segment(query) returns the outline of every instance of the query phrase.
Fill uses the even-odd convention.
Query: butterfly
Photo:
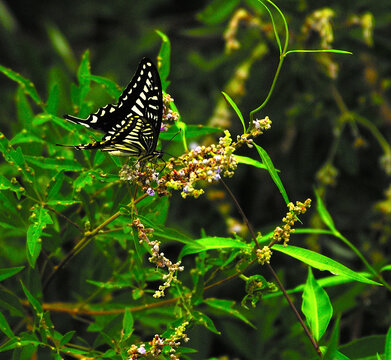
[[[88,127],[105,133],[101,141],[95,141],[89,144],[69,145],[79,150],[90,149],[99,149],[102,151],[106,151],[113,155],[120,156],[133,156],[138,158],[139,161],[162,157],[162,152],[156,148],[161,127],[163,109],[161,80],[157,69],[150,59],[144,57],[139,64],[137,69],[131,81],[118,99],[117,105],[109,104],[99,109],[95,113],[91,114],[85,119],[78,118],[70,115],[65,115],[64,118],[68,121]]]

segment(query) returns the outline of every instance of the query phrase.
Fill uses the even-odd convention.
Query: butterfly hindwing
[[[102,131],[106,134],[101,141],[88,144],[75,146],[76,149],[100,149],[103,151],[108,151],[115,155],[136,156],[142,159],[151,158],[160,155],[156,148],[161,125],[163,108],[161,83],[158,71],[150,59],[143,58],[140,63],[131,81],[119,98],[117,104],[113,105],[107,105],[101,108],[95,113],[90,115],[85,119],[80,119],[72,116],[66,115],[66,119],[75,123],[80,124],[93,129]]]

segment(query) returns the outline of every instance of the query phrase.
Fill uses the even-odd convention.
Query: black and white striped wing
[[[162,110],[162,94],[160,78],[157,70],[152,61],[147,58],[143,58],[140,63],[132,79],[120,97],[117,104],[109,104],[101,108],[96,112],[90,115],[85,119],[78,118],[70,115],[65,116],[66,120],[106,133],[114,133],[123,126],[125,126],[130,117],[128,115],[134,115],[147,118],[156,129],[161,126]]]
[[[78,150],[91,149],[98,149],[109,152],[113,155],[122,156],[133,156],[141,158],[149,158],[154,156],[155,152],[155,147],[154,130],[150,123],[144,118],[134,115],[129,115],[129,118],[125,125],[112,135],[108,134],[100,141],[88,144],[75,146]]]

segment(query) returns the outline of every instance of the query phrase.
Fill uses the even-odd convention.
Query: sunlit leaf
[[[366,278],[358,273],[353,271],[345,266],[334,260],[321,254],[317,253],[313,251],[298,247],[290,245],[286,247],[282,245],[276,244],[272,246],[272,249],[286,254],[301,261],[302,262],[320,270],[326,270],[336,275],[340,275],[348,277],[356,281],[365,283],[373,285],[382,285],[374,281]]]
[[[329,298],[325,290],[318,284],[313,275],[310,267],[309,266],[307,281],[303,293],[302,311],[303,311],[312,334],[317,342],[319,341],[327,329],[328,326],[333,313],[333,309]]]
[[[238,162],[240,164],[244,164],[267,170],[267,167],[262,163],[256,160],[249,157],[236,155],[235,154],[233,155]]]
[[[37,314],[39,316],[43,314],[43,311],[41,303],[37,300],[25,286],[23,282],[21,281],[22,288],[26,296],[28,301],[32,306]]]
[[[93,75],[85,75],[85,78],[90,80],[100,85],[102,85],[105,90],[109,95],[115,99],[118,99],[122,93],[122,89],[121,88],[117,83],[110,79],[101,76]]]
[[[163,33],[161,31],[157,30],[156,29],[156,33],[161,37],[162,41],[159,53],[158,60],[159,58],[158,64],[159,74],[161,79],[162,85],[162,90],[165,91],[169,85],[168,77],[170,72],[170,64],[171,46],[169,38]]]
[[[276,184],[286,203],[287,204],[289,203],[289,199],[284,187],[270,158],[267,153],[263,148],[258,145],[254,143],[254,145],[256,148],[261,158],[263,163],[266,167],[275,184]]]
[[[61,339],[60,342],[60,346],[63,346],[69,342],[72,338],[76,332],[77,331],[71,331],[67,332]]]
[[[214,324],[212,319],[203,313],[202,313],[198,311],[194,311],[193,315],[195,322],[200,324],[200,325],[204,326],[210,331],[220,336],[221,332],[217,330]]]
[[[48,169],[60,171],[62,170],[67,171],[79,171],[83,169],[82,165],[75,161],[70,159],[65,159],[60,157],[54,158],[47,158],[40,156],[26,156],[26,161],[36,166],[44,169]]]
[[[334,232],[338,232],[337,231],[335,227],[334,222],[331,216],[327,210],[322,200],[317,191],[315,191],[315,193],[317,201],[317,208],[320,215],[323,221],[329,228],[331,230]]]
[[[29,95],[34,101],[34,102],[39,105],[43,103],[42,102],[37,92],[33,83],[29,80],[25,78],[21,75],[14,71],[1,65],[0,66],[0,72],[1,72],[5,75],[19,84],[25,93]]]
[[[33,268],[36,260],[39,255],[42,246],[41,241],[41,237],[44,230],[47,225],[53,223],[51,218],[47,209],[40,207],[36,206],[32,209],[32,213],[29,219],[32,223],[29,227],[27,233],[27,247],[33,262],[30,264]]]
[[[182,250],[179,257],[181,258],[186,255],[197,253],[210,250],[217,249],[224,249],[237,248],[248,249],[249,245],[236,239],[231,238],[217,237],[208,237],[195,240],[190,244],[187,244]]]
[[[246,132],[246,127],[244,119],[242,114],[238,107],[228,94],[224,92],[222,92],[223,95],[226,100],[231,106],[235,111],[239,118],[242,124],[244,132]]]
[[[339,342],[340,321],[338,317],[335,323],[326,351],[323,358],[325,360],[335,360]]]
[[[125,340],[129,338],[132,334],[134,329],[133,327],[134,323],[133,317],[131,312],[128,308],[126,309],[125,310],[123,320],[123,340]]]
[[[8,323],[6,319],[2,313],[0,311],[0,329],[4,334],[10,338],[12,338],[15,336]]]
[[[13,179],[13,181],[8,180],[8,179],[1,175],[0,176],[0,190],[10,190],[16,193],[18,197],[19,200],[20,198],[20,194],[23,193],[24,193],[25,189],[18,183],[16,179]]]
[[[2,281],[18,273],[25,268],[23,267],[25,266],[19,266],[21,267],[4,268],[0,268],[0,281]]]

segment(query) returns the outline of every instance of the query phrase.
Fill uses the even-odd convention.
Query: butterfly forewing
[[[136,156],[142,158],[151,158],[160,154],[156,149],[159,134],[161,125],[163,108],[161,82],[157,69],[149,59],[143,58],[139,65],[133,78],[120,97],[116,105],[107,105],[101,108],[95,113],[88,116],[87,119],[81,119],[68,115],[64,117],[68,120],[106,133],[102,141],[90,144],[74,146],[78,149],[89,149],[98,148],[104,151],[110,151],[115,155]]]

